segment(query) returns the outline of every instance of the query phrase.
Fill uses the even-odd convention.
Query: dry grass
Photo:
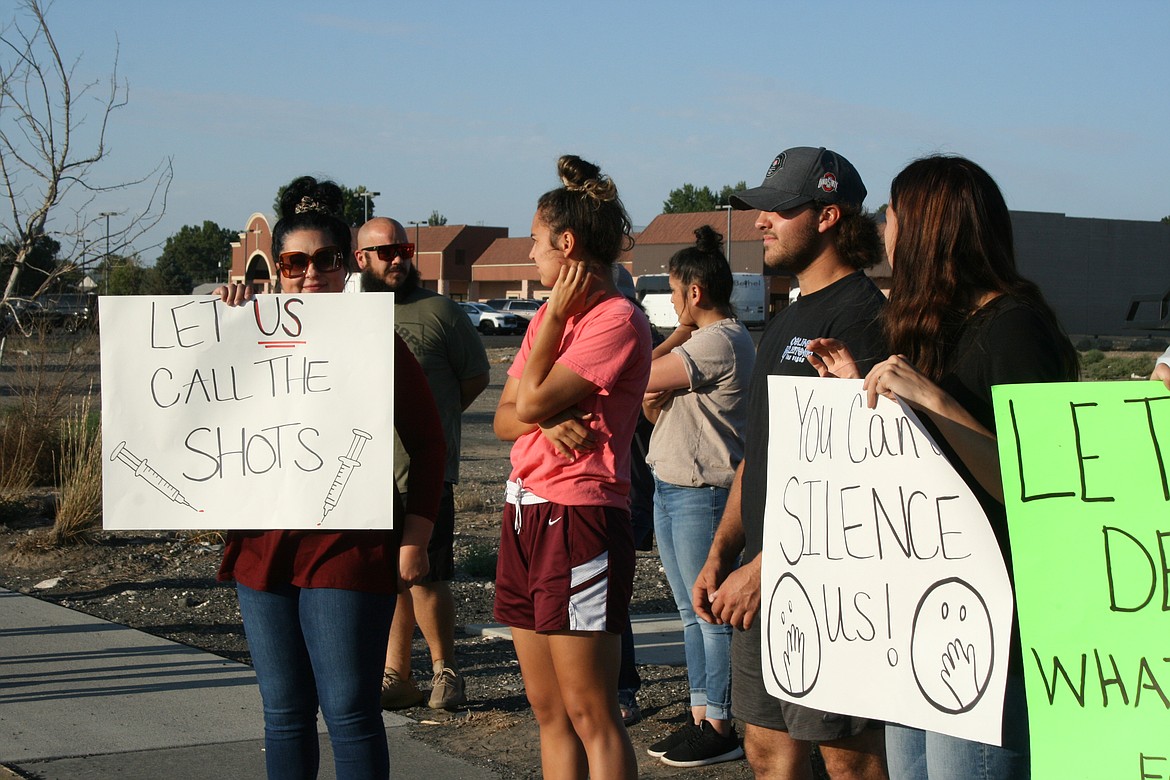
[[[20,415],[11,412],[0,419],[0,503],[6,503],[21,498],[30,492],[35,483],[36,464],[39,453],[39,446],[32,443],[30,434]]]
[[[49,486],[54,484],[57,457],[62,445],[62,421],[68,417],[78,396],[89,397],[92,389],[92,373],[86,363],[96,347],[96,339],[56,338],[42,330],[37,330],[27,339],[9,339],[5,356],[6,380],[3,395],[8,396],[0,426],[0,479],[7,481],[10,472],[14,475],[13,480],[31,474],[31,486]]]
[[[49,544],[63,545],[90,541],[92,529],[100,522],[102,510],[102,471],[100,427],[91,413],[91,402],[86,398],[62,423],[62,448],[58,480],[60,495],[55,522],[49,534]]]

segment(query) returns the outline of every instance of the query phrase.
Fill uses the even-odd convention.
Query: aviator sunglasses
[[[335,246],[327,246],[318,250],[311,255],[298,251],[282,252],[279,256],[279,266],[281,275],[287,278],[298,278],[305,275],[310,261],[318,273],[325,273],[335,271],[343,266],[344,254],[341,249]]]
[[[393,243],[362,248],[361,251],[366,252],[375,252],[381,261],[390,263],[396,256],[408,261],[413,259],[415,252],[415,243]]]

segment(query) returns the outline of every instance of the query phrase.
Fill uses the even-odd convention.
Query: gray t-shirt
[[[465,380],[488,373],[490,366],[480,335],[474,328],[465,312],[450,298],[420,287],[403,299],[395,298],[395,329],[422,366],[437,407],[445,436],[447,455],[444,482],[458,482],[461,439],[462,405],[460,383]],[[405,477],[409,459],[400,443],[396,439],[395,456],[395,471],[399,489],[405,494]],[[410,392],[410,388],[402,387],[397,391]]]
[[[748,330],[736,319],[724,319],[695,331],[689,340],[671,351],[682,359],[690,384],[689,389],[677,390],[655,425],[647,460],[658,479],[671,484],[689,487],[713,486],[730,488],[737,467],[743,456],[743,437],[747,408],[747,391],[755,359],[755,349]]]

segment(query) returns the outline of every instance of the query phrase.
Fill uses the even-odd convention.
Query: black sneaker
[[[688,720],[686,724],[651,746],[647,749],[647,753],[654,758],[660,758],[673,748],[685,744],[692,736],[702,734],[699,726]]]
[[[695,728],[684,742],[670,749],[660,757],[662,763],[677,767],[697,767],[744,758],[744,753],[733,725],[727,736],[720,736],[708,721],[703,721],[700,728]]]

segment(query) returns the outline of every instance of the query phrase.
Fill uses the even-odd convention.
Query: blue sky
[[[455,223],[506,225],[513,235],[527,235],[536,198],[555,184],[555,158],[568,151],[598,162],[614,178],[635,223],[643,226],[658,214],[669,191],[685,182],[716,187],[742,180],[755,187],[778,151],[793,145],[825,145],[851,158],[868,185],[870,208],[885,202],[891,177],[916,156],[938,151],[965,154],[995,175],[1013,209],[1061,212],[1074,216],[1156,220],[1170,211],[1170,1],[1040,2],[721,3],[645,0],[618,2],[339,2],[56,0],[49,10],[50,26],[67,58],[81,56],[77,73],[94,77],[107,73],[116,45],[120,45],[120,73],[130,84],[130,104],[113,118],[110,159],[99,172],[106,182],[131,177],[172,155],[175,175],[166,218],[137,248],[152,262],[167,235],[208,218],[238,231],[252,211],[270,212],[276,187],[305,172],[381,192],[375,211],[404,220],[424,218],[437,209]],[[131,211],[146,193],[111,195],[92,210]]]

